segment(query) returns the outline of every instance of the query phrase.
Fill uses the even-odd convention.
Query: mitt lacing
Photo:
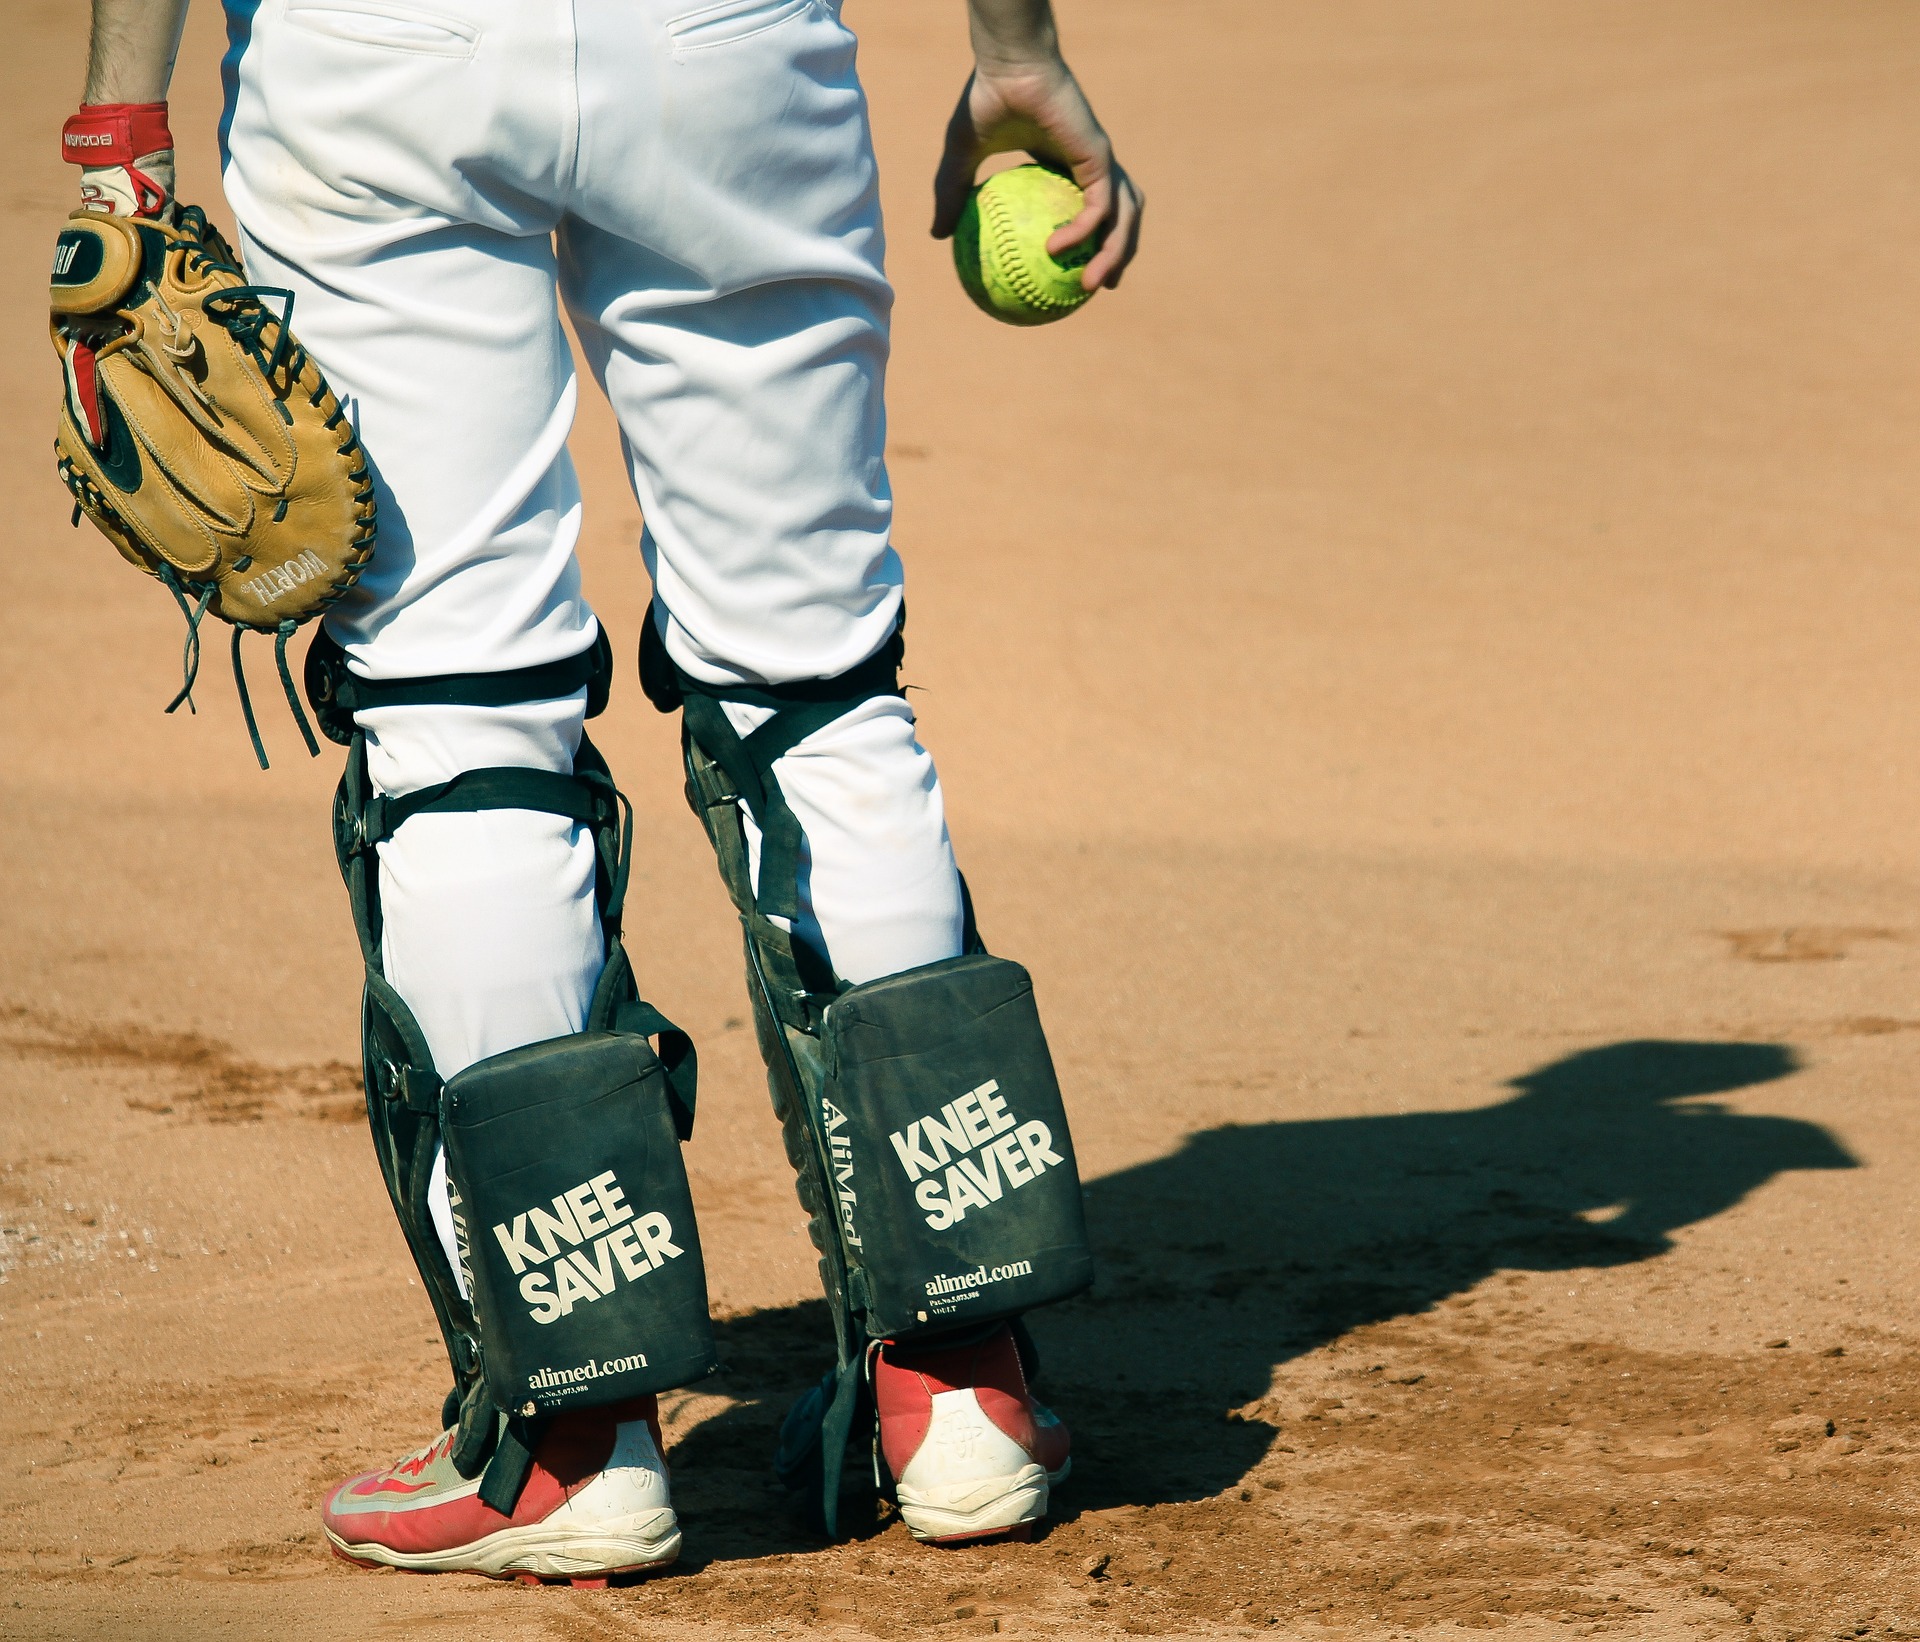
[[[243,283],[211,294],[201,302],[201,310],[240,344],[274,384],[281,399],[290,391],[308,363],[305,349],[293,340],[289,325],[295,297],[291,289]],[[184,207],[176,224],[183,237],[187,269],[193,273],[214,272],[242,275],[242,270],[214,249],[223,245],[200,207]],[[324,384],[309,399],[316,407],[323,401]],[[269,297],[281,303],[278,313],[266,304]],[[268,325],[274,327],[271,347],[267,343]],[[280,407],[282,416],[290,421],[284,405]]]
[[[292,680],[287,655],[287,644],[299,624],[289,617],[281,621],[275,630],[275,656],[278,673],[289,708],[299,728],[310,756],[319,756],[319,747]],[[248,628],[234,625],[231,654],[236,686],[253,749],[262,769],[268,768],[268,762],[251,703],[242,661],[241,640]]]
[[[259,285],[239,285],[208,295],[200,305],[209,318],[226,330],[251,356],[284,397],[306,366],[305,349],[293,340],[289,325],[295,296],[291,289]],[[278,314],[267,306],[264,298],[279,298],[283,306]],[[274,339],[270,350],[266,343],[266,329],[270,322],[274,328]]]
[[[157,575],[174,597],[186,621],[187,631],[183,652],[183,686],[164,710],[171,715],[183,702],[192,714],[198,711],[191,694],[200,663],[200,626],[219,588],[216,582],[184,584],[176,568],[162,559]],[[288,617],[274,628],[276,666],[285,697],[311,757],[318,757],[319,747],[293,681],[287,654],[288,642],[300,624]],[[262,770],[270,767],[251,701],[241,653],[241,641],[248,628],[237,623],[233,625],[231,653],[236,688],[251,744]],[[198,599],[189,599],[189,590],[198,590]]]
[[[200,658],[199,628],[218,589],[216,582],[200,583],[198,603],[190,603],[187,590],[173,564],[161,559],[157,573],[159,578],[172,594],[187,623],[183,652],[183,682],[180,690],[163,711],[171,715],[184,701],[191,713],[198,714],[191,692],[197,677]],[[76,526],[80,509],[76,508]]]

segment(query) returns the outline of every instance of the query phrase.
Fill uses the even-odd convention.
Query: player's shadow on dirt
[[[1274,1365],[1364,1325],[1421,1312],[1500,1271],[1572,1271],[1641,1262],[1670,1248],[1674,1230],[1717,1215],[1782,1171],[1858,1166],[1826,1130],[1803,1120],[1744,1114],[1705,1097],[1779,1080],[1799,1069],[1791,1049],[1772,1043],[1632,1041],[1579,1052],[1512,1081],[1517,1095],[1493,1105],[1458,1111],[1231,1126],[1195,1134],[1175,1154],[1091,1183],[1088,1208],[1105,1281],[1094,1294],[1035,1321],[1063,1396],[1085,1434],[1075,1507],[1202,1497],[1233,1485],[1265,1454],[1272,1428],[1222,1417],[1265,1391]]]
[[[1224,1417],[1266,1390],[1274,1366],[1366,1324],[1418,1313],[1502,1270],[1565,1271],[1640,1262],[1669,1248],[1674,1230],[1718,1214],[1782,1171],[1858,1166],[1823,1128],[1801,1120],[1743,1114],[1705,1097],[1783,1079],[1798,1069],[1793,1051],[1779,1044],[1637,1041],[1580,1052],[1514,1080],[1515,1097],[1471,1110],[1227,1126],[1194,1134],[1176,1153],[1089,1183],[1087,1208],[1101,1273],[1094,1293],[1031,1319],[1045,1358],[1041,1385],[1076,1428],[1076,1476],[1054,1513],[1211,1496],[1243,1479],[1274,1439],[1271,1426]],[[721,1324],[722,1350],[732,1369],[714,1388],[747,1400],[692,1432],[676,1454],[676,1490],[714,1488],[716,1528],[744,1538],[711,1554],[763,1554],[789,1531],[741,1521],[741,1489],[765,1487],[774,1421],[820,1362],[828,1324],[815,1304],[753,1314]]]

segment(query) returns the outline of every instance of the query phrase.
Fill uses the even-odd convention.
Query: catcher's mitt
[[[285,654],[288,637],[350,587],[374,549],[375,503],[367,462],[340,405],[289,329],[292,292],[247,284],[230,248],[197,207],[183,207],[173,223],[76,211],[58,237],[51,287],[52,335],[67,381],[55,445],[59,473],[76,499],[74,522],[86,513],[128,561],[165,583],[188,620],[183,687],[166,710],[188,703],[198,664],[200,620],[209,612],[234,625],[233,666],[248,727],[261,767],[267,764],[240,665],[240,638],[247,629],[274,633],[281,681],[310,751],[318,750],[294,690]]]

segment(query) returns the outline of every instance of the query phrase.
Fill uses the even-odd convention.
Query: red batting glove
[[[82,167],[81,198],[84,209],[122,216],[158,218],[171,212],[175,179],[173,140],[167,125],[167,104],[163,103],[85,105],[65,123],[62,133],[63,158]]]

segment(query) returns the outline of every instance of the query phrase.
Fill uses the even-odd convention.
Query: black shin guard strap
[[[607,703],[612,672],[612,647],[603,626],[589,648],[559,661],[501,672],[452,674],[376,681],[352,672],[343,650],[322,624],[310,645],[303,669],[305,691],[323,735],[341,745],[350,745],[356,731],[354,712],[395,705],[501,706],[565,697],[584,687],[588,692],[587,717],[597,717]]]
[[[491,1458],[482,1474],[478,1497],[482,1503],[505,1516],[511,1516],[530,1476],[538,1432],[518,1418],[509,1418],[504,1423],[495,1441]]]
[[[761,832],[757,886],[728,884],[751,931],[774,952],[776,968],[795,968],[790,990],[802,996],[828,996],[841,989],[824,956],[796,944],[775,918],[790,924],[798,909],[802,830],[776,779],[773,764],[806,738],[871,699],[899,694],[899,668],[905,650],[898,630],[876,654],[840,676],[773,685],[713,684],[693,678],[673,664],[660,637],[655,610],[650,609],[642,632],[640,670],[648,696],[661,711],[684,710],[684,732],[725,775],[731,800],[745,805]],[[723,708],[729,703],[767,709],[772,715],[745,736],[738,734]]]

